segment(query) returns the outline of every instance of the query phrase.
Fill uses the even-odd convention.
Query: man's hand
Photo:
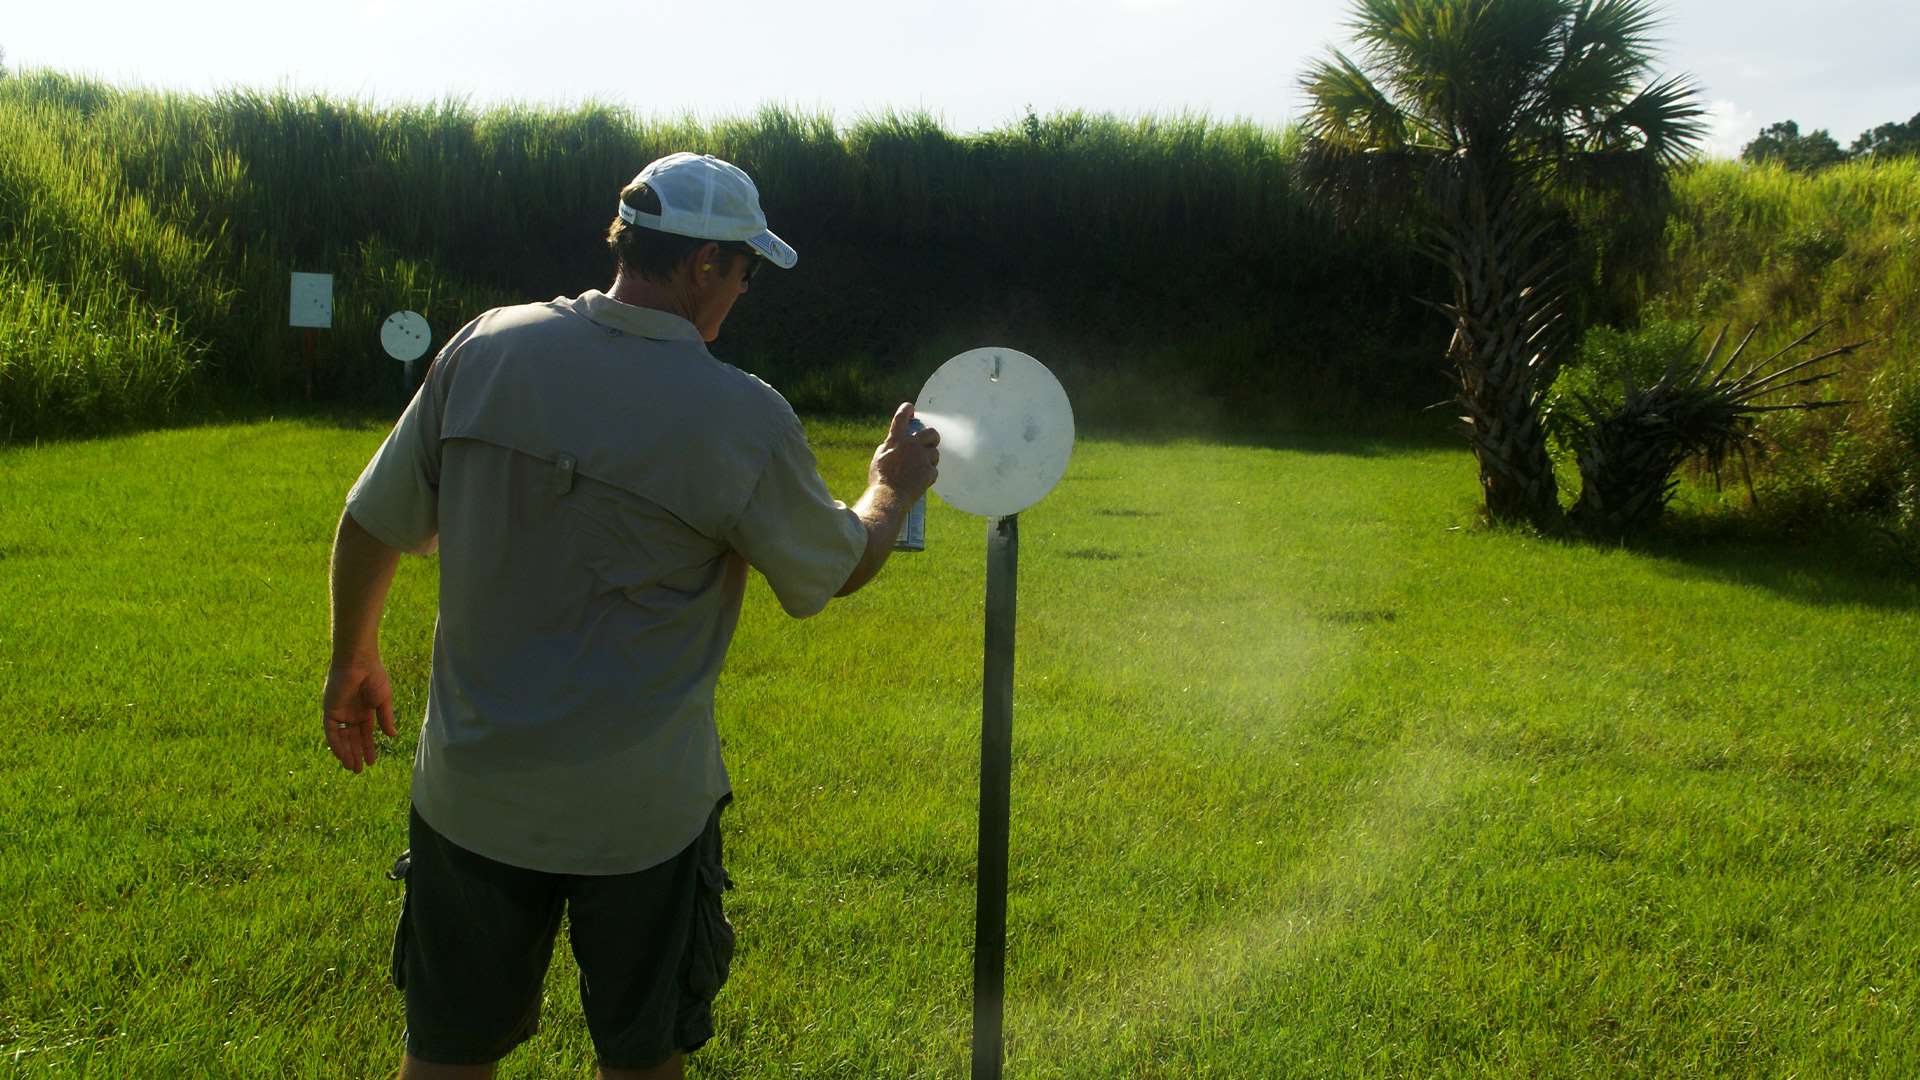
[[[375,722],[389,738],[397,735],[392,712],[390,683],[383,664],[376,655],[368,659],[337,663],[330,668],[323,693],[323,720],[328,746],[344,767],[355,773],[374,763],[378,756],[374,728]]]
[[[836,596],[850,595],[872,579],[886,561],[909,510],[937,480],[939,432],[929,427],[909,436],[907,427],[914,414],[911,403],[902,403],[895,412],[886,438],[877,448],[869,469],[870,486],[852,509],[868,530],[867,549]]]
[[[929,427],[909,436],[907,427],[914,414],[912,403],[902,403],[892,418],[887,437],[876,450],[869,469],[869,487],[891,489],[907,507],[917,502],[937,480],[939,432]]]
[[[349,513],[343,512],[336,534],[331,571],[332,659],[323,694],[323,720],[328,746],[344,767],[357,773],[378,758],[373,726],[376,719],[387,736],[395,736],[389,680],[378,651],[378,629],[384,601],[402,553],[373,537]]]

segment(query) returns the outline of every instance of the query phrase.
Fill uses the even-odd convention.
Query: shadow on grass
[[[104,422],[35,431],[32,436],[0,441],[0,450],[55,446],[139,436],[152,433],[195,430],[279,421],[310,424],[316,426],[349,431],[388,431],[398,419],[405,403],[392,404],[279,402],[271,403],[237,395],[219,395],[181,407],[168,416]]]
[[[1633,545],[1631,549],[1664,562],[1674,575],[1760,588],[1813,606],[1853,605],[1891,611],[1920,611],[1920,571],[1886,538],[1865,527],[1836,527],[1805,535],[1789,534],[1737,518],[1680,520],[1669,525],[1657,536]]]

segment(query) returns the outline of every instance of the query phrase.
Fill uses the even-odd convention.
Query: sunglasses
[[[746,256],[748,261],[741,279],[743,285],[750,283],[763,261],[757,250],[744,243],[730,242],[719,244],[720,250],[724,252]]]

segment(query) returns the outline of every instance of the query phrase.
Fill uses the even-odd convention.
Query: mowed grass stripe
[[[1471,463],[1456,449],[1332,439],[1270,448],[1085,439],[1057,492],[1023,517],[1008,1003],[1009,1073],[1023,1077],[1711,1073],[1906,1076],[1920,1070],[1912,1033],[1920,955],[1909,927],[1920,904],[1920,760],[1913,672],[1920,669],[1920,594],[1848,552],[1722,538],[1641,552],[1569,546],[1475,528]],[[378,1075],[393,1067],[402,1016],[384,977],[399,890],[379,877],[403,842],[407,765],[425,696],[435,564],[408,559],[391,598],[384,637],[404,732],[369,775],[342,774],[320,748],[314,717],[325,658],[326,549],[343,494],[383,433],[378,423],[277,421],[0,452],[0,700],[16,731],[0,744],[0,1062],[23,1072],[68,1075]],[[968,1034],[984,525],[934,502],[927,554],[897,557],[880,583],[807,622],[789,621],[756,583],[723,684],[720,721],[739,798],[726,827],[742,946],[699,1076],[961,1076]],[[505,1064],[503,1077],[585,1071],[592,1057],[562,954],[539,1035]],[[858,490],[875,430],[825,421],[811,427],[835,492]]]

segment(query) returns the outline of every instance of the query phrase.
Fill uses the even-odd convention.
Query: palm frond
[[[1701,380],[1712,367],[1730,327],[1723,324],[1714,337],[1705,353],[1687,377],[1694,381]],[[1704,327],[1700,327],[1689,341],[1689,349],[1697,341]]]
[[[1566,50],[1575,58],[1606,54],[1615,69],[1629,77],[1651,64],[1654,41],[1653,33],[1660,21],[1653,5],[1642,0],[1582,0],[1564,39]]]
[[[1397,151],[1413,140],[1419,126],[1382,91],[1357,64],[1336,50],[1330,58],[1312,62],[1299,83],[1310,104],[1301,122],[1309,138],[1339,149],[1352,150],[1371,148]]]
[[[1699,88],[1688,75],[1676,75],[1652,82],[1626,103],[1606,115],[1597,117],[1583,132],[1590,146],[1600,150],[1643,149],[1664,167],[1672,167],[1692,155],[1707,129],[1704,107],[1699,104]]]
[[[1426,161],[1433,152],[1416,148],[1393,150],[1355,150],[1309,138],[1302,148],[1297,165],[1300,177],[1315,201],[1332,209],[1347,225],[1369,215],[1394,220],[1416,205]]]
[[[1336,50],[1328,58],[1311,63],[1300,84],[1310,104],[1301,124],[1307,136],[1299,160],[1299,172],[1314,197],[1350,221],[1370,212],[1396,217],[1411,205],[1418,192],[1418,178],[1426,162],[1439,152],[1440,137],[1396,104],[1351,58]]]
[[[1722,381],[1744,352],[1749,343],[1756,337],[1760,328],[1756,323],[1748,331],[1716,371],[1711,381],[1715,383]],[[1716,349],[1720,339],[1716,339]]]
[[[1539,91],[1531,112],[1543,129],[1556,131],[1579,126],[1581,118],[1605,111],[1630,98],[1650,64],[1651,30],[1656,21],[1650,7],[1634,0],[1584,0],[1557,37],[1557,63],[1540,81]]]
[[[1555,157],[1541,159],[1537,164],[1546,172],[1545,181],[1565,195],[1603,200],[1608,213],[1653,215],[1664,221],[1667,211],[1666,171],[1657,160],[1642,149],[1595,151],[1567,150]]]
[[[1530,140],[1531,117],[1539,86],[1562,58],[1557,35],[1579,6],[1572,0],[1472,0],[1448,5],[1462,9],[1471,38],[1464,46],[1468,66],[1454,76],[1462,83],[1453,98],[1459,125],[1472,141],[1495,147],[1513,139]]]
[[[1807,343],[1827,326],[1826,321],[1816,324],[1783,347],[1756,363],[1744,373],[1730,382],[1735,385],[1745,384],[1755,377],[1761,371],[1771,366],[1793,350]],[[1731,369],[1735,360],[1743,353],[1747,343],[1753,338],[1751,332],[1723,368],[1722,378],[1716,378],[1715,383],[1724,381],[1724,372]],[[1846,346],[1840,351],[1848,351],[1858,346]]]

